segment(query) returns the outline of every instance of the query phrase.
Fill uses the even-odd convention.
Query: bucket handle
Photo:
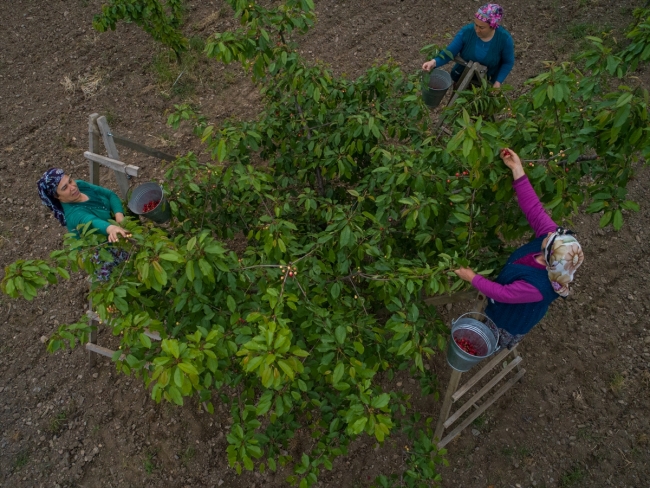
[[[457,322],[461,319],[467,315],[474,314],[483,315],[481,316],[488,318],[488,319],[490,318],[486,315],[480,312],[466,312],[454,320],[453,318],[451,324],[453,328],[454,324]]]

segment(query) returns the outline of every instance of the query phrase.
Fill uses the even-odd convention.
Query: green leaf
[[[547,204],[546,203],[546,208],[549,209],[553,209],[563,201],[563,196],[559,196],[557,197]]]
[[[621,127],[626,121],[629,116],[631,108],[630,105],[625,105],[617,110],[613,120],[613,128]]]
[[[294,378],[294,371],[291,367],[286,361],[282,360],[281,360],[276,363],[280,366],[280,367],[287,375],[292,381]]]
[[[350,430],[351,430],[353,434],[358,434],[363,431],[364,428],[368,420],[368,418],[366,417],[362,417],[357,420],[350,426]]]
[[[181,370],[187,374],[196,375],[200,374],[199,373],[195,366],[189,363],[188,363],[183,362],[178,364],[178,366]]]
[[[150,349],[152,344],[151,345],[151,341],[149,337],[143,333],[140,333],[139,335],[139,339],[141,343],[145,348]]]
[[[388,403],[390,399],[389,395],[385,393],[373,398],[371,402],[371,406],[374,408],[382,408],[389,404]]]
[[[623,224],[623,216],[621,211],[617,209],[614,213],[613,218],[613,228],[617,231],[618,231],[622,228]]]
[[[174,340],[167,340],[169,351],[174,357],[178,359],[180,354],[178,341]]]
[[[236,309],[236,303],[233,297],[229,295],[227,297],[226,303],[227,301],[227,306],[231,313],[234,313]]]
[[[413,344],[412,345],[412,341],[409,340],[401,345],[397,353],[399,355],[404,355],[408,353],[412,348]]]
[[[612,211],[607,211],[601,218],[599,222],[599,226],[602,228],[608,225],[611,220],[613,213]]]
[[[181,406],[183,405],[183,399],[181,394],[179,390],[174,386],[170,386],[167,391],[168,394],[172,401],[178,405]]]
[[[181,260],[179,255],[178,255],[174,253],[171,253],[167,252],[169,253],[164,253],[160,254],[160,258],[164,260],[175,262],[179,262]]]
[[[632,211],[637,212],[640,210],[639,204],[633,201],[627,200],[622,203],[621,206],[624,209]]]
[[[601,211],[605,206],[606,204],[607,203],[601,200],[600,201],[596,201],[592,202],[586,210],[587,213],[595,213]]]
[[[337,384],[342,378],[344,373],[344,368],[345,370],[343,363],[338,363],[333,373],[333,377],[332,378],[333,384]]]
[[[195,246],[197,241],[197,238],[195,237],[191,237],[193,238],[190,238],[186,245],[187,251],[191,251]]]
[[[218,144],[216,154],[217,152],[217,158],[219,162],[223,162],[226,157],[227,153],[225,140],[221,139]]]
[[[625,105],[629,104],[633,97],[633,94],[628,92],[621,95],[617,101],[615,107],[618,108],[622,107]]]
[[[341,325],[342,326],[338,326],[335,330],[335,337],[338,343],[342,345],[344,344],[347,333],[347,331],[346,327]]]
[[[332,298],[337,299],[340,294],[340,286],[338,282],[337,282],[333,284],[330,290],[330,295],[331,293]]]
[[[449,200],[450,200],[455,203],[461,203],[466,201],[468,199],[464,196],[459,194],[453,194],[449,196]]]
[[[340,247],[346,247],[351,243],[352,239],[352,233],[351,229],[349,225],[346,225],[343,229],[340,236]]]

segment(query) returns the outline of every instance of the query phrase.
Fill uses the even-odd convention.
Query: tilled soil
[[[558,302],[520,346],[526,376],[448,447],[449,467],[442,469],[444,487],[649,487],[650,328],[645,314],[650,307],[648,241],[648,171],[641,168],[630,186],[630,197],[641,204],[641,212],[627,216],[621,233],[598,229],[598,216],[578,215],[571,224],[578,232],[587,256],[570,299]],[[102,7],[98,0],[58,1],[18,0],[2,4],[0,22],[4,45],[0,57],[0,260],[2,267],[17,259],[43,257],[61,245],[62,229],[38,200],[35,183],[44,170],[56,164],[86,179],[87,119],[94,112],[106,115],[115,132],[175,155],[199,147],[187,131],[173,131],[164,124],[173,105],[189,100],[214,121],[253,116],[258,109],[258,93],[239,68],[200,60],[178,77],[152,40],[133,25],[120,25],[117,31],[100,35],[91,29],[92,16]],[[236,475],[227,465],[225,453],[229,417],[220,405],[212,416],[189,404],[182,408],[153,402],[138,379],[118,375],[108,359],[89,370],[84,349],[47,354],[44,342],[60,324],[76,321],[86,310],[86,279],[81,275],[41,293],[33,302],[0,300],[0,487],[60,486],[100,487],[285,487],[286,472]],[[302,42],[303,54],[329,63],[336,71],[354,76],[374,62],[392,56],[408,70],[417,70],[423,60],[418,48],[431,42],[443,43],[470,19],[479,3],[467,1],[322,1],[317,4],[318,23]],[[632,0],[613,4],[602,0],[541,2],[507,2],[505,24],[516,41],[517,64],[508,81],[520,90],[525,79],[541,71],[541,61],[565,59],[583,43],[580,37],[614,27],[616,37],[631,20]],[[409,440],[397,434],[380,447],[364,436],[351,445],[349,457],[339,459],[331,472],[322,473],[319,486],[366,487],[376,475],[400,471]],[[188,1],[187,35],[201,37],[235,26],[227,6],[220,0],[213,2]],[[414,395],[413,404],[424,415],[436,418],[441,404],[419,396],[413,380],[403,375],[393,379],[397,386]],[[162,177],[162,167],[156,160],[121,150],[121,159],[141,167],[139,182]],[[294,456],[309,448],[313,440],[303,431],[287,449]],[[444,389],[450,370],[440,355],[427,365],[437,371]],[[113,348],[117,341],[103,328],[98,343]],[[104,170],[101,183],[115,189],[114,177]],[[449,319],[464,312],[462,305],[443,311]],[[645,87],[650,86],[647,67],[639,75]]]

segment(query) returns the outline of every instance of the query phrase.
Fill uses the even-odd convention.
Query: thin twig
[[[245,270],[259,268],[279,268],[284,265],[256,265],[252,266],[246,267],[240,269],[241,271]]]
[[[325,196],[324,183],[321,168],[317,165],[315,169],[315,175],[317,186],[318,193],[321,198]],[[310,128],[304,116],[301,106],[296,102],[296,106],[304,125],[308,141],[311,139],[311,133]]]
[[[130,260],[132,253],[136,246],[136,244],[134,244],[131,249],[129,253],[129,257],[124,261],[122,262],[124,263],[128,262]],[[126,267],[124,266],[123,265],[120,274],[117,279],[116,281],[118,284]]]
[[[298,259],[294,261],[289,263],[289,265],[294,264],[296,264],[307,257],[314,253],[320,246],[316,246],[316,247],[306,254]]]
[[[552,157],[553,158],[541,159],[526,159],[521,162],[529,162],[543,164],[550,162],[555,162],[558,164],[566,164],[569,162],[568,159],[559,160]],[[580,162],[597,160],[601,157],[597,156],[590,156],[582,155],[577,158],[575,162]]]
[[[183,70],[178,76],[172,86],[172,88],[173,88],[182,76],[184,74],[185,70]]]
[[[207,211],[207,207],[208,205],[211,201],[212,196],[210,195],[206,201],[206,202],[204,205],[204,209],[200,226],[200,229],[203,229],[203,224]]]
[[[282,283],[281,292],[278,299],[278,303],[280,302],[283,295],[284,290],[287,280],[287,278],[289,274],[290,266],[288,266],[283,278],[282,279]]]
[[[473,207],[475,198],[476,190],[475,188],[472,192],[472,196],[470,206],[470,218],[468,234],[468,242],[465,254],[465,258],[467,258],[471,242],[472,235],[473,229]]]
[[[348,278],[348,279],[352,285],[355,291],[356,296],[362,305],[363,308],[366,315],[367,316],[369,315],[365,307],[363,298],[362,298],[357,289],[353,281],[353,278],[349,277]]]
[[[309,301],[309,300],[306,293],[302,287],[299,281],[296,278],[295,282],[298,286],[303,294],[305,298],[305,299]]]

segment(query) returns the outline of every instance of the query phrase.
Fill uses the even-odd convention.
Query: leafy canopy
[[[168,120],[173,126],[190,122],[212,156],[210,164],[201,164],[191,152],[169,165],[165,187],[175,218],[165,229],[126,219],[133,238],[118,244],[132,255],[106,282],[93,282],[90,296],[100,318],[120,337],[121,346],[113,358],[119,371],[141,377],[154,400],[183,404],[190,397],[214,413],[214,401],[231,412],[227,457],[236,470],[291,468],[288,482],[310,487],[358,435],[370,435],[381,444],[395,428],[403,428],[413,441],[403,482],[408,486],[427,486],[439,478],[436,469],[445,451],[436,451],[428,420],[411,413],[409,396],[391,386],[394,375],[403,370],[418,379],[423,393],[437,395],[436,376],[425,367],[427,359],[446,346],[447,332],[435,310],[425,304],[422,297],[456,291],[464,285],[450,270],[468,264],[488,275],[502,265],[510,249],[507,243],[525,236],[530,231],[513,197],[510,174],[497,157],[500,147],[513,147],[528,161],[528,176],[555,220],[561,223],[579,209],[601,213],[601,224],[622,228],[624,212],[638,209],[625,190],[637,158],[649,154],[648,92],[623,84],[610,91],[611,75],[625,81],[650,52],[648,10],[637,11],[628,47],[614,53],[603,40],[592,38],[593,49],[582,54],[587,72],[570,63],[547,63],[546,71],[526,83],[527,90],[517,99],[484,86],[465,93],[444,115],[450,134],[437,132],[420,98],[421,80],[417,74],[406,74],[392,62],[374,66],[354,80],[336,75],[321,63],[309,63],[298,54],[295,34],[305,32],[314,22],[313,1],[303,0],[263,6],[253,1],[228,0],[242,27],[209,37],[204,54],[224,63],[238,62],[249,70],[263,97],[263,108],[255,120],[209,124],[209,117],[181,104]],[[50,260],[21,260],[7,266],[2,290],[13,297],[35,298],[38,289],[80,269],[92,275],[94,252],[109,260],[104,238],[86,224],[79,238],[67,237],[64,250],[51,253]],[[180,54],[186,44],[179,28],[180,2],[113,0],[94,21],[100,30],[131,19]],[[49,345],[51,351],[87,338],[88,323],[62,326]],[[294,436],[310,437],[306,451],[296,458],[284,452]],[[379,477],[379,486],[393,486],[399,478]],[[151,342],[148,332],[158,332],[163,340]]]

